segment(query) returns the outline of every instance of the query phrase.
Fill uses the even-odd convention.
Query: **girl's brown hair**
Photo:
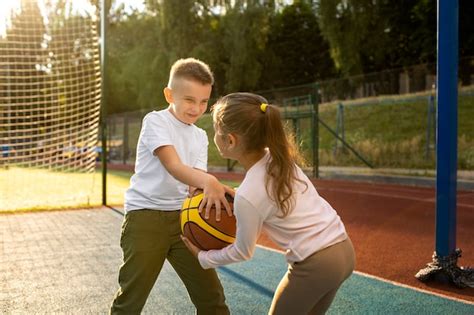
[[[241,137],[244,152],[256,151],[268,148],[271,156],[271,161],[267,166],[266,191],[282,212],[282,217],[287,216],[292,210],[294,203],[293,192],[295,181],[303,182],[296,177],[296,162],[300,160],[298,152],[291,137],[287,137],[278,106],[268,104],[265,108],[261,108],[261,104],[267,104],[267,100],[262,96],[250,93],[233,93],[220,98],[213,107],[213,118],[216,130],[225,135],[235,133]]]

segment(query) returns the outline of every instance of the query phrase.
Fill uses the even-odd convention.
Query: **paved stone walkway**
[[[118,287],[118,269],[122,261],[122,254],[119,243],[122,215],[107,208],[102,209],[38,212],[0,215],[0,314],[107,314],[113,297]],[[164,304],[155,287],[142,313],[149,314],[171,314],[163,309]],[[172,272],[163,272],[158,281],[162,283],[176,280]],[[189,311],[192,308],[183,285],[183,292]],[[171,269],[166,264],[164,270]]]
[[[119,235],[122,216],[106,208],[99,210],[86,210],[43,212],[6,215],[0,215],[0,313],[15,313],[26,314],[47,313],[106,313],[117,286],[117,272],[121,259],[121,252],[119,246]]]
[[[110,305],[118,286],[118,270],[122,260],[122,253],[119,243],[123,215],[108,208],[100,209],[74,210],[5,214],[0,214],[0,314],[108,314]],[[164,266],[141,314],[177,314],[181,315],[195,314],[195,309],[182,283],[168,262]],[[271,297],[254,290],[239,278],[235,279],[235,271],[227,270],[219,275],[229,293],[227,302],[235,315],[264,314],[270,305]],[[278,270],[283,274],[286,266],[282,256],[278,254]],[[267,286],[272,289],[278,283],[279,277],[268,279],[274,282]],[[258,265],[258,259],[255,259],[257,266],[251,267],[258,271],[265,264]],[[255,298],[255,294],[260,294],[253,305],[247,303]]]

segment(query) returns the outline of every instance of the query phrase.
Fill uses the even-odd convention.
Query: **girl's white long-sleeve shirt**
[[[237,222],[236,239],[234,243],[220,250],[200,251],[198,258],[202,267],[206,269],[250,259],[253,255],[259,235],[263,230],[269,238],[285,251],[286,260],[290,263],[300,261],[320,250],[347,239],[346,230],[339,216],[329,203],[320,196],[307,176],[297,166],[297,178],[303,181],[306,185],[296,181],[294,189],[294,207],[288,216],[281,218],[281,213],[276,204],[271,199],[266,192],[265,183],[266,166],[270,159],[270,154],[268,153],[248,170],[242,183],[237,190],[234,202],[234,212]]]

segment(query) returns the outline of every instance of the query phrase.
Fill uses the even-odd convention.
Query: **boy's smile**
[[[212,85],[208,84],[204,84],[191,80],[179,79],[172,88],[166,87],[164,90],[166,100],[170,104],[169,108],[171,113],[180,121],[187,124],[194,124],[203,114],[206,111],[212,88]]]

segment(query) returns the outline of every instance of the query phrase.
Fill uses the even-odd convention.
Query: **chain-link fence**
[[[435,88],[436,80],[436,63],[430,64],[422,64],[409,67],[388,70],[380,72],[364,74],[341,79],[328,80],[319,83],[320,99],[322,104],[323,103],[339,100],[347,100],[386,95],[403,95],[431,91]],[[474,85],[474,57],[460,58],[458,71],[459,83],[462,86]]]

